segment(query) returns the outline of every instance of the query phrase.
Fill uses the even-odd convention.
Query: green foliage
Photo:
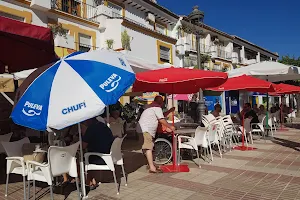
[[[107,41],[106,39],[107,49],[113,49],[114,40],[112,39],[108,39]]]
[[[297,58],[293,57],[295,56],[291,57],[288,55],[284,56],[283,55],[280,61],[279,59],[279,62],[287,65],[291,65],[300,67],[300,57]]]
[[[131,38],[129,34],[128,36],[127,30],[124,30],[121,34],[121,38],[122,48],[126,50],[130,50],[129,51],[131,50],[130,44],[131,42]]]
[[[211,57],[208,55],[201,55],[201,64],[206,63],[208,63],[210,61]]]
[[[66,39],[66,37],[68,32],[69,31],[63,28],[61,23],[57,23],[59,24],[52,24],[48,26],[51,30],[53,34],[54,39],[57,35],[62,36]]]

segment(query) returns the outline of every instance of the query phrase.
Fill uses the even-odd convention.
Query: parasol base
[[[243,146],[238,146],[234,147],[235,150],[246,151],[255,150],[258,148]]]
[[[159,168],[165,173],[171,173],[184,172],[188,172],[190,171],[188,165],[164,165]]]

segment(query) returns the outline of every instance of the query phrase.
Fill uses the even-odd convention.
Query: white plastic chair
[[[222,146],[226,147],[230,147],[229,148],[231,152],[232,146],[232,138],[234,138],[236,145],[238,140],[236,137],[241,134],[235,129],[234,124],[231,118],[231,116],[227,115],[220,119],[220,127],[218,133],[220,135],[220,139]]]
[[[265,117],[263,121],[264,130],[270,131],[272,135],[273,138],[274,134],[274,128],[273,123],[274,125],[273,119],[274,118],[270,117],[268,119],[268,126],[266,122],[267,119]]]
[[[2,142],[9,142],[13,133],[7,133],[9,134],[1,135],[0,136],[0,154],[5,153],[5,151],[1,143]]]
[[[208,146],[208,140],[206,134],[206,130],[203,130],[203,128],[199,127],[198,126],[195,132],[195,137],[184,136],[180,135],[178,137],[178,142],[179,156],[178,156],[180,159],[180,149],[186,149],[195,150],[196,152],[199,163],[198,162],[198,167],[201,168],[199,154],[198,146],[203,146],[201,147],[207,148]],[[187,141],[183,142],[183,139]]]
[[[33,195],[35,200],[35,180],[47,183],[50,187],[51,200],[53,200],[53,191],[52,186],[54,177],[60,176],[67,173],[68,174],[76,179],[76,185],[78,193],[78,199],[80,200],[81,198],[79,190],[78,180],[77,177],[78,177],[76,159],[76,153],[78,149],[80,142],[74,144],[66,147],[50,146],[48,150],[48,163],[40,163],[33,161],[27,161],[26,163],[28,170],[28,181],[33,180],[34,193]],[[28,198],[30,195],[28,192]]]
[[[26,199],[26,184],[25,177],[28,173],[26,165],[25,166],[22,150],[23,145],[30,142],[29,138],[26,137],[18,141],[12,142],[2,142],[2,145],[8,157],[6,157],[7,163],[7,168],[6,172],[7,176],[6,182],[5,195],[7,197],[8,190],[9,174],[15,174],[22,175],[23,177],[24,195],[24,199]]]
[[[242,132],[237,130],[234,123],[233,123],[232,119],[230,115],[225,115],[222,120],[223,120],[223,123],[225,131],[230,132],[232,133],[232,137],[234,141],[234,142],[237,146],[238,140],[239,142],[239,137],[243,136],[242,135]]]
[[[244,133],[245,139],[247,142],[248,137],[247,139],[247,134],[249,134],[249,141],[252,145],[253,143],[253,138],[251,128],[251,119],[247,118],[245,119],[244,120],[244,129],[245,127]]]
[[[294,118],[296,118],[296,110],[293,111],[287,115],[287,122],[292,123]]]
[[[265,139],[265,132],[264,125],[266,117],[267,116],[263,116],[261,120],[263,120],[259,123],[252,123],[251,126],[251,133],[253,133],[262,134],[262,135]]]
[[[221,126],[221,123],[217,122],[218,123],[215,123],[210,126],[209,127],[207,131],[207,136],[209,143],[210,152],[211,156],[211,160],[213,161],[213,157],[211,145],[217,145],[218,147],[219,152],[221,159],[222,157],[222,153],[220,147],[219,136],[217,130],[218,130],[218,126]]]
[[[93,152],[89,152],[84,154],[85,160],[85,171],[86,173],[91,170],[99,170],[112,171],[116,188],[117,190],[117,194],[119,194],[119,189],[116,177],[115,170],[115,166],[113,165],[121,165],[122,170],[125,181],[125,186],[127,186],[127,180],[124,168],[124,163],[121,151],[121,147],[124,139],[126,135],[122,138],[115,138],[115,139],[111,147],[111,149],[110,154],[106,154]],[[106,165],[102,165],[90,164],[89,161],[89,157],[91,156],[97,156],[103,159]]]

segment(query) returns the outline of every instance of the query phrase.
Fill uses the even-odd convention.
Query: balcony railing
[[[230,59],[232,58],[232,53],[231,52],[227,52],[223,50],[219,49],[217,49],[216,56],[221,58]]]
[[[211,46],[200,43],[200,52],[203,53],[210,54],[211,52]],[[193,51],[197,51],[196,41],[195,43],[194,41],[192,46],[191,44],[191,50]]]
[[[98,23],[97,18],[97,8],[91,5],[81,2],[74,0],[51,0],[51,5],[52,9],[58,10],[75,16],[91,21],[96,22]]]
[[[95,50],[99,48],[98,47],[90,45],[79,43],[75,42],[75,46],[76,50],[75,48],[76,51],[87,52],[91,50]]]

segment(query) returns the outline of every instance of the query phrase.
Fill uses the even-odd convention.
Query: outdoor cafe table
[[[180,127],[185,128],[197,128],[199,125],[200,124],[194,123],[180,123]]]
[[[197,129],[194,128],[182,128],[178,129],[174,131],[175,135],[179,136],[177,135],[183,135],[190,136],[194,134],[195,134],[195,130]]]

